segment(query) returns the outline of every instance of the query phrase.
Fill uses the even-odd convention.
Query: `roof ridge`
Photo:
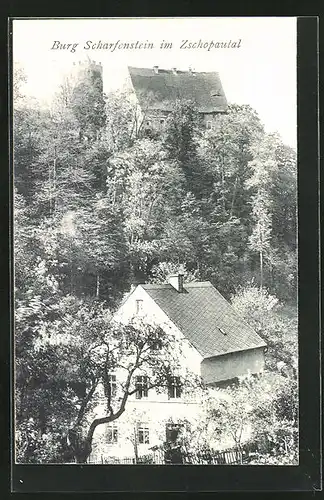
[[[186,73],[193,74],[191,73],[200,74],[204,74],[208,75],[213,74],[219,75],[219,71],[201,71],[186,69],[182,69],[178,68],[176,69],[177,73]],[[128,69],[137,70],[143,70],[154,71],[154,67],[146,67],[128,66]],[[174,74],[172,68],[165,68],[159,67],[158,70],[160,72],[160,71],[167,72]],[[155,73],[155,74],[159,74],[159,73]]]
[[[210,281],[206,281],[196,282],[192,281],[194,282],[188,282],[187,284],[185,281],[183,285],[185,289],[187,287],[192,288],[197,288],[202,287],[200,288],[212,287],[216,289]],[[141,283],[137,285],[143,287],[143,288],[158,289],[161,287],[168,287],[175,288],[169,283],[160,283],[162,284],[154,283]]]
[[[245,321],[232,305],[213,285],[209,280],[204,282],[192,282],[184,286],[186,293],[179,293],[169,284],[143,284],[142,286],[175,326],[180,330],[189,341],[201,354],[205,358],[263,347],[267,345],[262,338],[247,321]]]

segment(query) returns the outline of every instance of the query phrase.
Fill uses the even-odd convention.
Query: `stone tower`
[[[97,86],[101,87],[101,91],[103,91],[103,68],[101,63],[96,61],[88,59],[73,63],[72,69],[70,77],[71,79],[71,83],[75,86],[85,81],[95,81]]]

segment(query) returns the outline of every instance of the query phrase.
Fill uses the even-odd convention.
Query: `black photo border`
[[[318,491],[322,489],[322,463],[321,434],[320,320],[319,313],[320,301],[319,262],[319,176],[318,69],[318,38],[319,20],[316,16],[297,17],[297,33],[298,55],[297,63],[298,83],[298,207],[299,221],[298,238],[299,260],[299,351],[300,395],[300,466],[173,466],[81,465],[17,465],[13,463],[10,451],[13,439],[12,424],[13,417],[11,409],[13,384],[12,333],[7,326],[12,324],[12,273],[11,246],[6,245],[12,229],[11,205],[12,177],[12,163],[9,177],[5,155],[2,151],[3,165],[1,171],[2,228],[1,249],[1,276],[4,284],[1,288],[1,324],[2,328],[1,343],[1,406],[5,411],[1,420],[5,446],[1,450],[2,465],[1,478],[3,489],[19,493],[53,492],[68,493],[91,493],[91,499],[95,493],[121,492],[217,492]],[[8,96],[8,109],[3,105],[1,111],[3,116],[2,125],[6,124],[9,112],[10,129],[3,130],[5,143],[11,138],[11,92]],[[1,82],[1,95],[7,95],[7,82],[5,77]],[[10,482],[4,472],[8,459]],[[11,57],[9,57],[9,76],[11,69]],[[123,13],[116,14],[122,17],[129,17]],[[9,20],[9,35],[12,27]],[[20,17],[11,12],[12,17]],[[136,16],[141,17],[137,11]]]

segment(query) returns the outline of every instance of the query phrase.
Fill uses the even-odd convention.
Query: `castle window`
[[[149,429],[148,424],[144,423],[140,423],[139,425],[138,423],[138,442],[141,444],[149,444]]]
[[[117,424],[112,424],[107,426],[107,442],[110,444],[114,444],[118,442],[118,429],[116,425]]]
[[[137,399],[140,399],[148,397],[148,377],[146,376],[137,376],[135,380],[136,396]]]
[[[171,399],[180,398],[181,396],[182,388],[181,384],[180,377],[174,376],[170,378],[168,386],[168,398]]]
[[[213,125],[212,121],[207,121],[206,124],[206,128],[208,129],[212,129],[213,128],[212,124]]]

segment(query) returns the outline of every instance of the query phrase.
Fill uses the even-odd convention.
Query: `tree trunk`
[[[57,157],[56,146],[54,146],[54,151],[53,170],[53,191],[54,195],[53,204],[53,210],[55,214],[56,208],[56,169]]]
[[[222,160],[221,167],[221,177],[222,195],[222,203],[223,211],[224,215],[226,213],[225,200],[225,181],[224,164]]]
[[[137,436],[136,427],[134,427],[134,439],[133,443],[134,447],[135,463],[136,465],[138,462],[138,457],[139,459],[138,450]]]
[[[69,437],[69,443],[75,459],[76,463],[86,463],[91,453],[92,449],[92,444],[90,440],[86,438],[86,439],[82,438],[80,430],[73,428],[75,429],[70,429],[68,437]]]
[[[99,298],[100,282],[100,277],[98,272],[96,282],[96,297]]]
[[[238,179],[238,175],[237,173],[235,180],[234,188],[233,193],[232,201],[231,206],[230,217],[234,216],[233,215],[235,200],[237,189]]]
[[[263,249],[260,249],[260,286],[261,292],[263,289]]]
[[[80,449],[74,451],[74,455],[76,463],[78,463],[82,464],[87,463],[87,461],[91,453],[91,446],[90,448]]]

